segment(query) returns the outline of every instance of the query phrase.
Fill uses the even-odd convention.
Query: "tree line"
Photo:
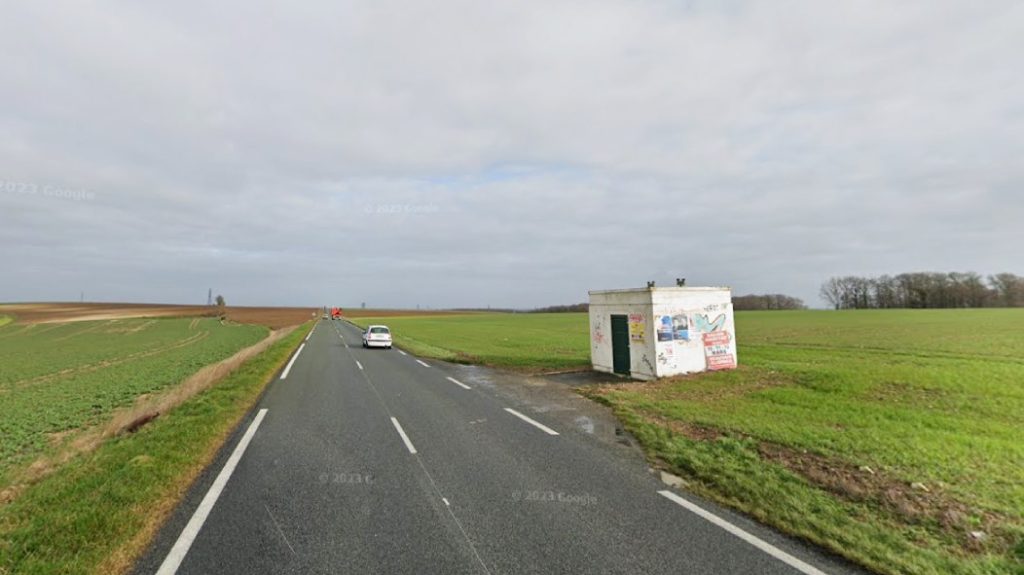
[[[807,309],[804,303],[801,299],[781,294],[751,294],[749,295],[735,296],[732,300],[734,310],[741,311],[764,310],[796,310]]]
[[[589,311],[589,303],[576,303],[578,304],[557,305],[532,309],[529,313],[572,313],[585,312]]]
[[[1024,307],[1024,278],[1007,272],[985,277],[973,272],[919,272],[874,277],[847,276],[831,278],[821,286],[821,297],[836,309],[953,308],[1008,307]]]
[[[797,298],[781,294],[750,294],[752,295],[737,296],[732,299],[735,310],[792,310],[806,309],[803,301]],[[570,313],[587,312],[589,308],[589,303],[579,303],[575,304],[550,306],[529,310],[530,313]]]

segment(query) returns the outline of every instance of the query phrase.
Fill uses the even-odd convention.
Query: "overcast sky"
[[[1024,272],[1024,3],[996,1],[701,1],[331,2],[181,1],[153,3],[76,1],[5,2],[0,30],[0,300],[86,300],[205,303],[208,287],[234,304],[525,307],[585,301],[588,289],[635,287],[685,276],[691,285],[729,285],[738,293],[783,292],[819,306],[818,287],[829,275],[933,271]]]

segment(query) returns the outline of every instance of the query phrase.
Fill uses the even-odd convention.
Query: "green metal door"
[[[628,328],[628,321],[626,315],[611,315],[612,350],[613,354],[613,371],[618,374],[630,375],[630,342]]]

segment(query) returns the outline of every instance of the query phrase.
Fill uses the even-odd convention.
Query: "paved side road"
[[[320,322],[300,350],[186,497],[136,568],[136,573],[621,573],[850,574],[858,569],[686,493],[671,490],[649,473],[641,457],[612,448],[589,433],[535,408],[527,398],[465,376],[463,368],[422,360],[398,350],[361,349],[359,330],[345,322]]]

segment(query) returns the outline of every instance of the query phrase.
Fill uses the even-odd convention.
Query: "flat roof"
[[[590,290],[587,294],[594,295],[600,294],[623,293],[648,292],[659,291],[682,292],[697,292],[718,291],[727,290],[731,291],[731,288],[726,286],[720,287],[700,287],[696,286],[692,287],[688,286],[681,287],[675,286],[656,286],[652,288],[645,287],[604,290]]]

